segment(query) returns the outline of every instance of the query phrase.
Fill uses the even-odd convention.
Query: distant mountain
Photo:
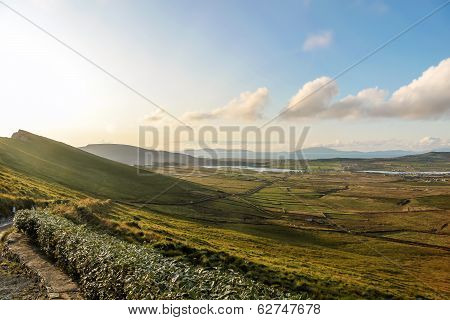
[[[175,164],[190,164],[194,163],[195,159],[194,157],[180,153],[174,153],[163,151],[150,150],[142,148],[127,145],[115,144],[92,144],[79,148],[79,149],[104,158],[129,165],[141,165],[139,166],[166,163]]]
[[[317,147],[307,148],[301,151],[306,159],[320,159],[343,158],[365,159],[376,158],[392,158],[399,157],[407,155],[417,154],[417,152],[400,150],[373,151],[368,152],[354,151],[345,151],[337,150],[329,148]],[[299,153],[297,151],[297,156]]]
[[[184,153],[193,157],[199,158],[216,159],[256,159],[257,155],[255,152],[247,150],[235,149],[224,149],[218,148],[216,149],[197,149],[199,150],[191,149],[184,149]]]
[[[104,158],[129,165],[175,164],[205,165],[218,164],[217,162],[210,159],[247,160],[269,160],[292,159],[306,159],[310,160],[325,159],[369,159],[394,158],[408,156],[420,155],[420,152],[400,150],[372,151],[368,152],[354,151],[343,151],[330,148],[320,147],[313,147],[294,152],[256,152],[247,150],[233,149],[187,149],[182,153],[178,153],[145,149],[133,146],[117,144],[91,144],[79,149]]]
[[[402,156],[419,154],[419,152],[399,150],[375,151],[370,152],[350,151],[342,151],[329,148],[319,147],[312,147],[294,152],[255,152],[246,150],[204,149],[195,150],[191,149],[185,150],[185,153],[191,156],[196,157],[219,159],[290,159],[302,159],[304,158],[309,160],[322,159],[345,158],[358,159],[381,158],[393,158]]]

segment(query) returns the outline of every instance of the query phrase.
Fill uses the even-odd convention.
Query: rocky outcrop
[[[30,133],[26,131],[22,130],[20,130],[12,134],[11,138],[23,141],[29,141],[29,139]]]

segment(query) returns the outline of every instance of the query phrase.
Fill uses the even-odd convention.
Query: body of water
[[[274,168],[262,167],[242,166],[203,166],[204,168],[213,169],[227,169],[246,170],[250,170],[258,172],[268,172],[285,173],[294,172],[299,173],[303,171],[301,170],[290,169]]]
[[[362,171],[357,172],[370,173],[384,174],[391,175],[415,175],[434,176],[443,176],[450,175],[450,171],[428,171],[424,172],[404,171],[394,171],[374,170],[366,170]]]

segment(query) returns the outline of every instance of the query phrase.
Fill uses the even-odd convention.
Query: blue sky
[[[109,0],[86,1],[52,0],[4,1],[149,97],[180,118],[195,121],[195,125],[220,124],[259,125],[281,112],[306,84],[322,77],[332,77],[445,1],[389,1],[367,0],[331,1],[131,1]],[[160,117],[155,108],[109,78],[5,8],[0,6],[0,40],[4,49],[0,54],[1,84],[9,89],[0,94],[0,104],[9,111],[0,120],[0,135],[8,135],[19,128],[32,131],[76,145],[105,141],[117,143],[137,144],[138,125]],[[414,101],[421,104],[408,116],[410,106],[391,102],[390,96],[400,88],[421,77],[423,72],[450,57],[450,5],[339,79],[331,100],[324,108],[335,110],[333,103],[368,88],[378,88],[386,91],[386,108],[399,108],[394,114],[382,111],[380,116],[367,109],[380,107],[380,103],[363,101],[365,105],[345,116],[330,116],[333,112],[311,109],[316,115],[298,110],[276,124],[283,125],[312,126],[306,145],[322,145],[345,149],[371,150],[396,148],[415,149],[450,146],[449,107],[442,107],[448,96],[441,97],[431,115],[416,109],[434,107]],[[447,66],[442,65],[438,70],[441,81],[450,83]],[[422,91],[433,91],[437,86],[427,79],[422,80]],[[441,85],[436,94],[446,91]]]

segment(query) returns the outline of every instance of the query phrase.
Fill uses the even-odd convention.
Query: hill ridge
[[[10,138],[0,138],[0,164],[15,171],[34,177],[59,184],[65,187],[99,197],[121,200],[146,201],[156,197],[162,202],[172,202],[175,197],[178,201],[189,203],[212,193],[209,189],[194,183],[148,171],[139,172],[135,168],[97,156],[66,144],[33,134],[21,129]],[[163,194],[161,190],[168,190]]]

